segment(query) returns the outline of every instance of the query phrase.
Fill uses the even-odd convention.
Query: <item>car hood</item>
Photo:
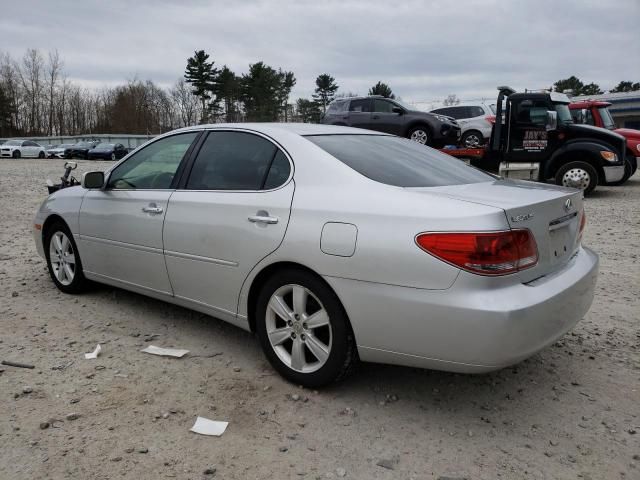
[[[626,138],[630,138],[636,140],[640,140],[640,130],[631,129],[625,128],[621,128],[619,129],[615,129],[614,132],[619,134]]]

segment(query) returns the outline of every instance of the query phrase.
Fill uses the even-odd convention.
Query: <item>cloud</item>
[[[19,59],[27,48],[58,49],[65,62],[65,70],[69,77],[90,87],[110,85],[138,76],[168,86],[182,76],[187,58],[197,49],[205,49],[219,66],[225,64],[238,73],[246,72],[249,64],[262,60],[274,67],[293,71],[298,81],[291,96],[311,96],[316,75],[326,72],[334,76],[343,91],[364,93],[380,79],[407,101],[434,101],[454,92],[462,99],[494,98],[496,85],[508,84],[518,89],[547,87],[557,80],[574,74],[587,83],[594,81],[607,90],[623,79],[640,81],[637,20],[640,16],[640,1],[622,0],[615,2],[538,0],[534,2],[477,0],[439,1],[338,0],[320,1],[207,1],[149,0],[101,2],[96,0],[43,2],[24,0],[6,6],[0,19],[1,49]]]

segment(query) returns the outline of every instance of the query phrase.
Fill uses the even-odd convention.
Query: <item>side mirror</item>
[[[553,131],[557,129],[557,112],[553,111],[547,111],[546,125],[545,126],[546,131]]]
[[[401,107],[395,106],[393,107],[392,108],[392,112],[401,115],[405,112],[404,111]]]
[[[81,186],[86,189],[101,189],[104,185],[105,176],[103,171],[93,171],[91,172],[87,172],[83,174],[81,182]]]

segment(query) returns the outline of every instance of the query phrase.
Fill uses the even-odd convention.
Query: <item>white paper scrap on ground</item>
[[[100,344],[98,344],[93,352],[84,354],[86,360],[87,359],[96,359],[101,351],[101,347]]]
[[[146,353],[163,356],[167,356],[176,357],[180,358],[190,352],[184,349],[164,348],[158,347],[150,345],[141,351]]]
[[[198,416],[193,427],[189,430],[202,435],[218,436],[222,435],[228,426],[228,422],[222,421],[215,421],[204,418]]]

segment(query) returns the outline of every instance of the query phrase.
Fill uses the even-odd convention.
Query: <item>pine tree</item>
[[[377,84],[370,88],[368,95],[379,95],[384,97],[393,99],[395,96],[392,91],[390,87],[386,84],[379,81],[378,80]]]
[[[326,106],[335,98],[335,94],[339,87],[335,82],[334,78],[328,74],[325,73],[318,76],[316,80],[316,87],[315,92],[312,96],[315,101],[322,107],[322,114],[326,113]]]
[[[216,84],[218,71],[214,66],[214,61],[208,62],[209,56],[204,50],[194,51],[194,56],[188,59],[184,77],[186,81],[192,85],[192,93],[200,99],[202,107],[202,123],[206,122],[209,110],[213,109],[215,112],[217,99],[208,108],[207,101],[211,99],[213,93],[216,89]]]

